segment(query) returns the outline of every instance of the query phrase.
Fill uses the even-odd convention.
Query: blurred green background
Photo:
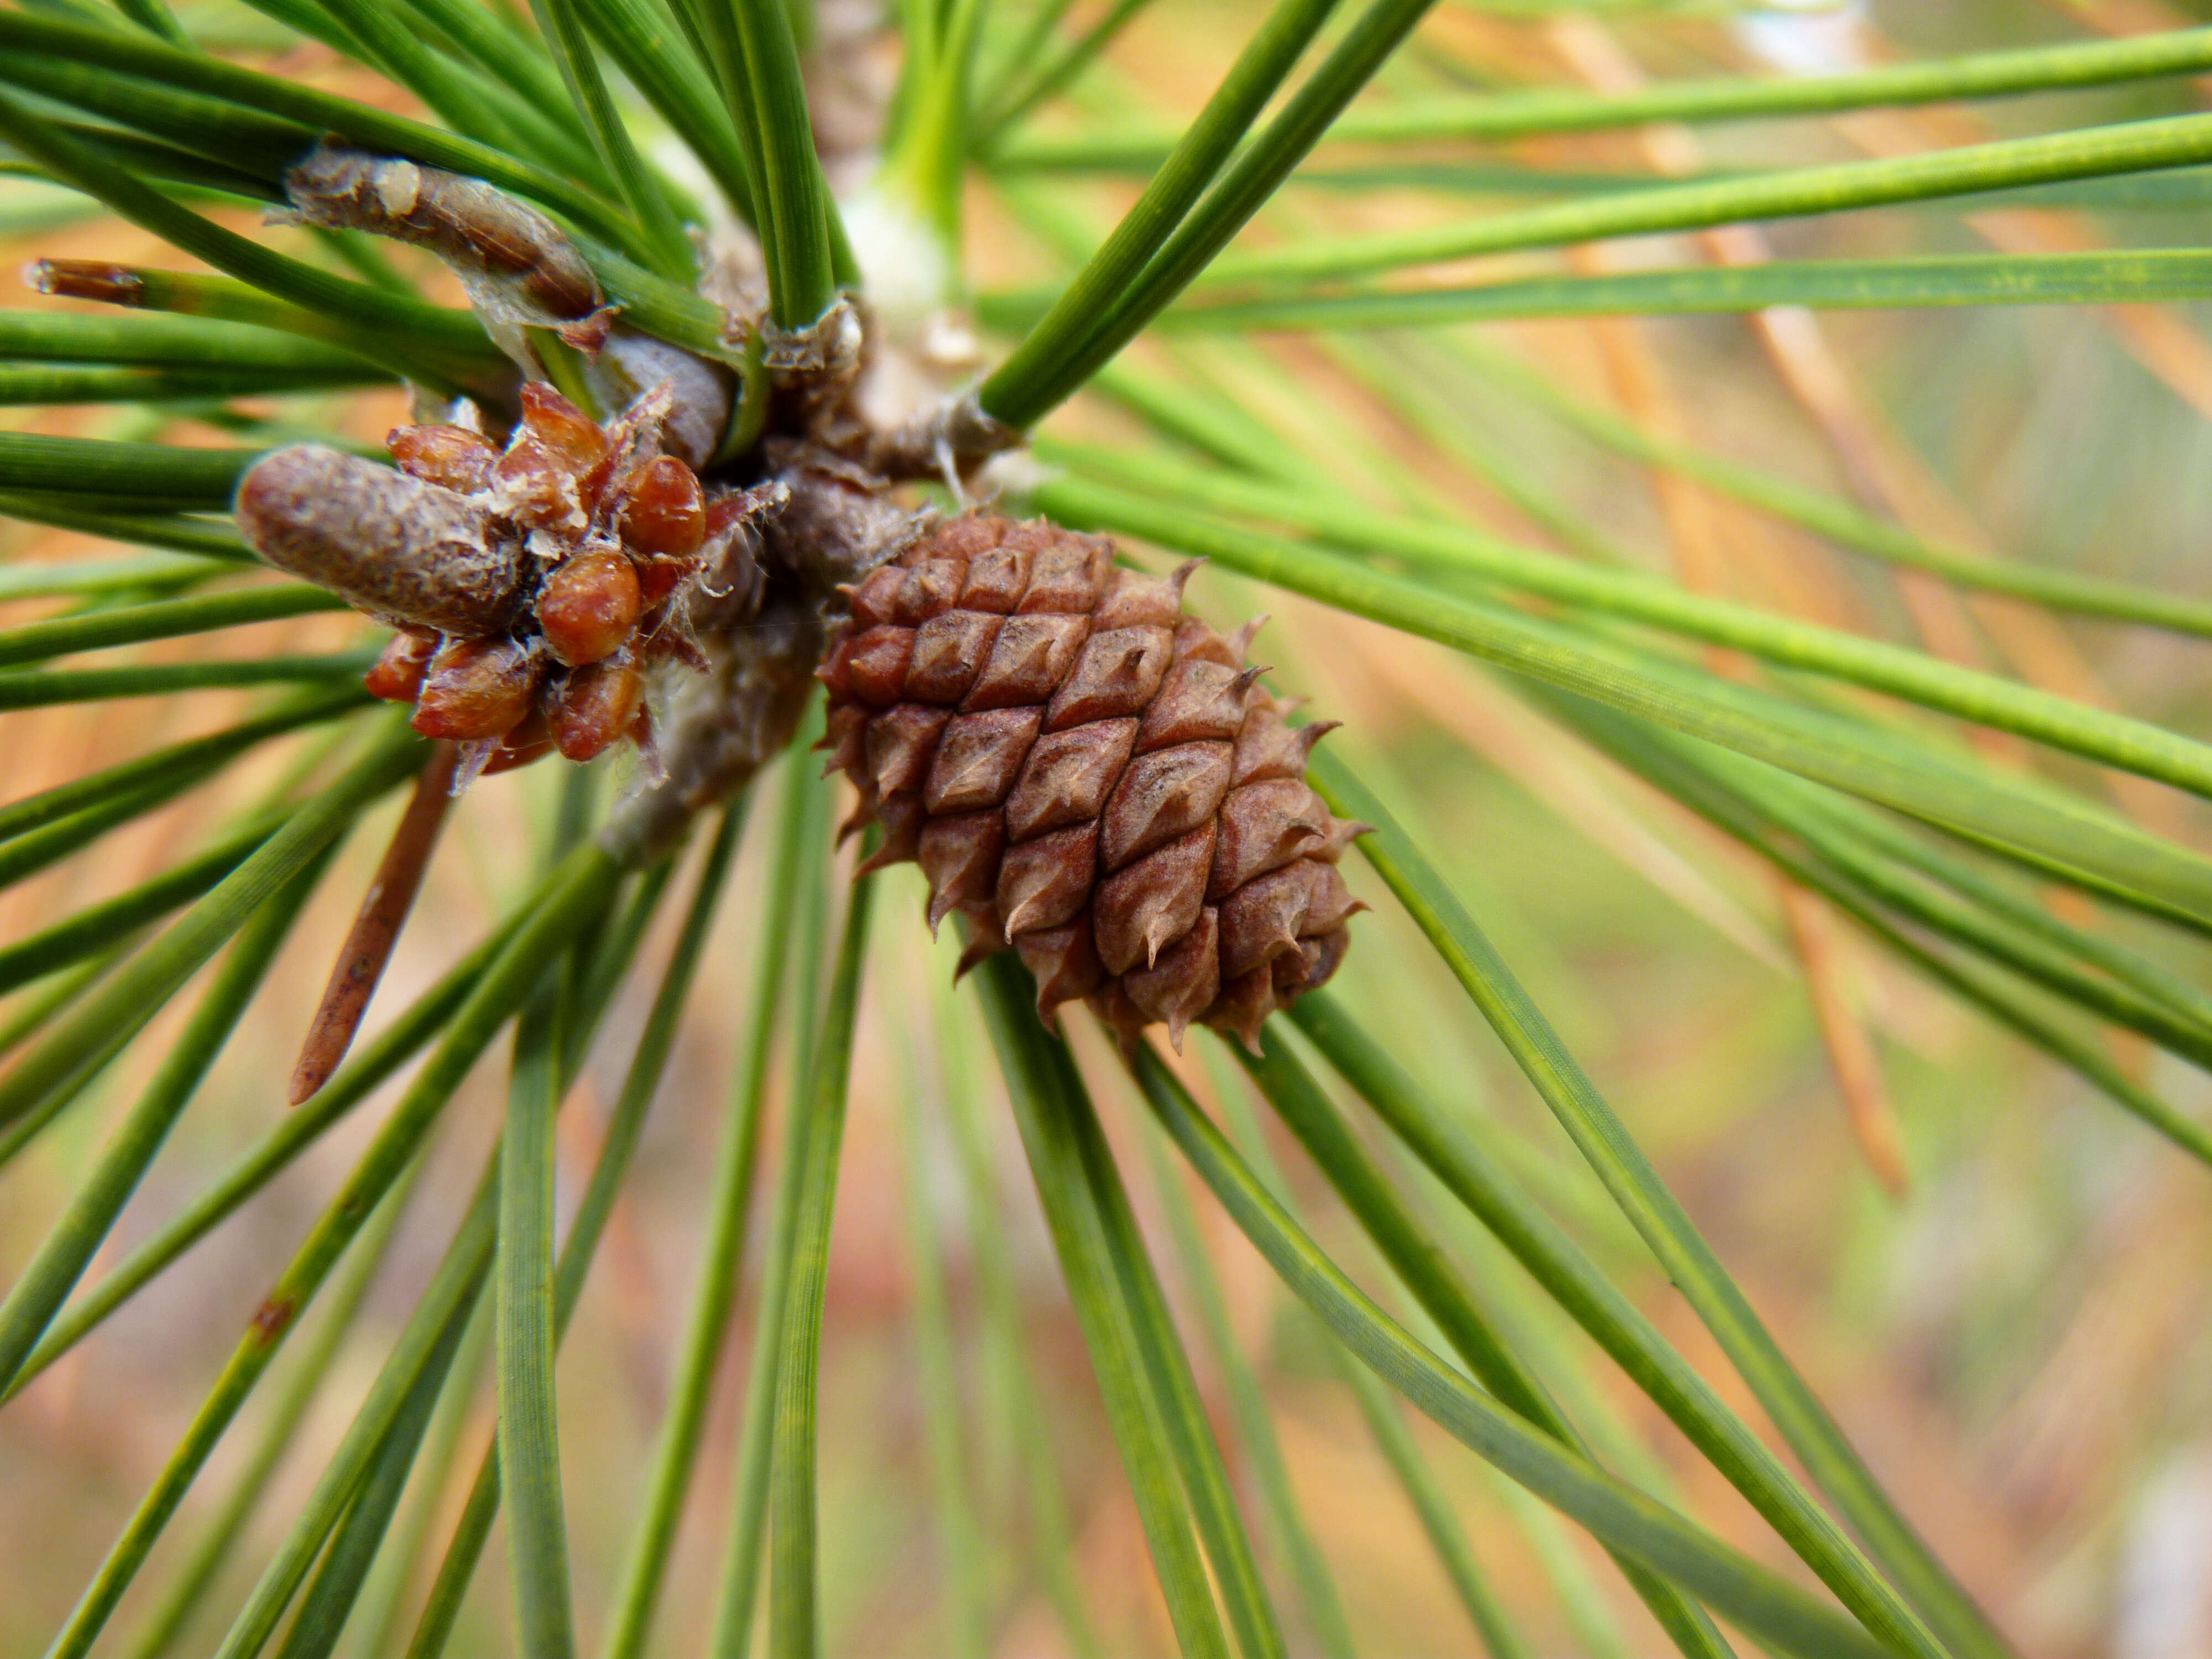
[[[2035,1659],[2183,1659],[2212,1651],[2212,1210],[2203,1170],[1820,910],[1793,912],[1771,876],[1550,723],[1506,685],[1443,651],[1221,574],[1193,584],[1194,605],[1230,627],[1255,609],[1275,618],[1260,637],[1275,683],[1347,724],[1334,740],[1383,792],[1526,981],[1880,1477],[2024,1652]],[[1880,506],[1925,534],[2211,599],[2212,346],[2203,307],[1554,323],[1454,331],[1440,341],[1164,336],[1134,357],[1334,458],[1343,480],[1381,502],[1431,491],[1510,534],[1593,550],[1810,618],[1917,638],[2201,736],[2212,733],[2202,643],[1960,601],[1594,443],[1496,373],[1490,356],[1529,367],[1587,409]],[[945,1572],[925,1408],[916,1382],[916,1229],[942,1252],[993,1650],[1022,1657],[1067,1650],[1029,1516],[1034,1427],[992,1361],[979,1250],[1015,1290],[1070,1516],[1070,1555],[1108,1652],[1170,1650],[1140,1535],[969,1000],[948,992],[950,935],[932,947],[910,869],[887,878],[876,921],[828,1291],[822,1442],[825,1648],[887,1657],[949,1651]],[[284,1256],[374,1126],[376,1104],[331,1137],[0,1417],[0,1654],[36,1654],[166,1454]],[[569,1524],[587,1640],[612,1583],[665,1401],[744,1006],[764,837],[742,854],[687,1024],[561,1363]],[[1945,0],[1741,12],[1717,5],[1445,4],[1386,81],[1396,90],[1851,67],[1886,56],[2081,38],[2187,21],[2160,0]],[[1297,1488],[1366,1653],[1444,1656],[1479,1650],[1322,1341],[1202,1193],[1189,1193],[1240,1345],[1263,1380]],[[1747,1397],[1416,934],[1368,874],[1341,996],[1440,1097],[1457,1102],[1732,1405],[1763,1426]],[[1510,146],[1505,160],[1553,170],[1759,169],[2194,108],[2206,89],[2163,82],[2052,99]],[[388,805],[345,853],[101,1260],[142,1237],[283,1110],[283,1083]],[[1405,1419],[1536,1652],[1649,1654],[1658,1635],[1603,1558],[1440,1435]],[[360,1318],[251,1525],[257,1558],[303,1494],[442,1248],[501,1109],[495,1067],[483,1066],[441,1132]],[[1492,1248],[1433,1212],[1506,1328],[1628,1471],[1679,1481],[1690,1512],[1763,1561],[1793,1565],[1675,1433]],[[557,782],[548,768],[485,781],[456,817],[370,1022],[428,986],[520,890]],[[2061,195],[1805,220],[1763,233],[1778,256],[2201,240],[2206,209],[2160,198],[2091,219]],[[1119,39],[1074,99],[1090,131],[1106,119],[1149,132],[1188,113],[1250,27],[1251,8],[1155,7]],[[242,706],[237,693],[0,718],[10,797],[210,728]],[[262,756],[89,855],[0,895],[0,939],[145,878],[200,827],[251,798],[282,765]],[[1010,169],[975,189],[972,264],[986,289],[1058,269],[1049,222],[1097,229],[1134,180]],[[175,1007],[76,1111],[26,1153],[0,1199],[0,1279],[23,1260],[156,1060]],[[702,1651],[725,1523],[742,1355],[726,1365],[662,1616],[659,1650]],[[1229,1409],[1144,1142],[1152,1133],[1087,1018],[1071,1020],[1210,1395]],[[1434,215],[1433,179],[1295,185],[1262,234]],[[564,1202],[584,1170],[641,1020],[649,974],[629,988],[563,1121]],[[0,188],[8,252],[142,258],[153,245],[111,224],[40,222],[52,199],[29,185]],[[443,1431],[459,1446],[439,1480],[418,1478],[402,1521],[441,1538],[489,1431],[488,1383]],[[488,1551],[456,1652],[507,1651],[504,1554]],[[1322,1182],[1281,1140],[1275,1148],[1332,1251],[1380,1285]],[[230,652],[336,648],[362,634],[349,617],[267,626]],[[2148,784],[2115,791],[2124,809],[2202,848],[2203,813]],[[2114,1057],[2173,1101],[2212,1111],[2212,1084],[2133,1046]],[[251,1453],[273,1402],[258,1400],[191,1500],[210,1508]],[[946,1129],[948,1102],[980,1104],[990,1157],[987,1196]],[[1242,1088],[1210,1038],[1193,1038],[1182,1070],[1205,1099]],[[1134,428],[1105,390],[1053,428],[1122,434]],[[1417,389],[1432,420],[1414,429],[1370,393],[1377,376]],[[390,395],[356,400],[353,435],[373,441],[402,412]],[[80,550],[78,538],[11,526],[12,557]],[[125,435],[100,410],[41,417],[52,429]],[[159,1596],[149,1571],[110,1640],[113,1652]],[[411,1608],[422,1569],[375,1592]],[[1680,246],[1609,248],[1625,267]],[[188,1553],[193,1510],[156,1558]],[[1463,167],[1486,152],[1386,159]],[[678,917],[662,918],[647,962],[665,955]]]

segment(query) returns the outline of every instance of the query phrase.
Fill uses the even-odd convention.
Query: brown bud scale
[[[1175,1042],[1196,1021],[1255,1042],[1265,1018],[1333,975],[1349,940],[1345,924],[1358,908],[1334,865],[1363,825],[1336,820],[1304,781],[1307,754],[1328,725],[1293,728],[1241,659],[1249,630],[1231,642],[1181,609],[1188,565],[1163,580],[1115,567],[1111,543],[1044,524],[974,514],[939,525],[847,591],[851,615],[833,633],[818,676],[830,690],[825,750],[860,793],[850,830],[876,821],[885,833],[869,867],[915,859],[930,883],[932,927],[956,912],[967,919],[972,940],[966,961],[1015,948],[1038,981],[1040,1012],[1081,997],[1127,1042],[1151,1024],[1165,1023]]]

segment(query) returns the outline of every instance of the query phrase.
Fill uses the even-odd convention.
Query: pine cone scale
[[[1077,822],[1096,819],[1133,753],[1139,723],[1133,719],[1103,720],[1039,738],[1006,805],[1010,835],[1017,842]]]
[[[1155,699],[1168,669],[1173,649],[1172,636],[1166,629],[1136,627],[1092,634],[1071,673],[1054,693],[1046,715],[1047,729],[1057,732],[1091,721],[1138,714]]]
[[[1169,841],[1212,822],[1228,791],[1231,761],[1231,746],[1224,742],[1194,742],[1139,756],[1125,769],[1100,821],[1100,854],[1105,868],[1112,872]]]
[[[1009,847],[1003,859],[994,897],[1003,927],[1010,934],[1062,927],[1070,922],[1089,901],[1097,878],[1096,830],[1086,823]]]
[[[948,722],[927,775],[923,803],[931,813],[948,813],[998,806],[1007,800],[1036,743],[1042,716],[1033,706],[957,715]]]
[[[908,688],[911,695],[935,703],[956,704],[966,696],[993,652],[1005,618],[989,613],[958,609],[929,619],[917,629],[908,670]]]
[[[989,656],[962,703],[969,713],[1043,703],[1067,678],[1087,635],[1087,619],[1080,616],[1031,613],[1006,618],[999,629]]]
[[[957,912],[972,930],[963,967],[996,950],[1015,949],[1038,981],[1040,1013],[1083,997],[1127,1040],[1157,1022],[1178,1042],[1189,1024],[1206,1022],[1252,1042],[1267,1014],[1332,975],[1349,939],[1344,924],[1358,906],[1333,865],[1362,826],[1336,821],[1304,780],[1308,750],[1328,725],[1291,729],[1243,657],[1250,629],[1227,641],[1181,608],[1191,564],[1161,580],[1114,568],[1111,544],[1048,526],[972,515],[937,526],[847,591],[851,616],[835,635],[820,673],[832,696],[824,747],[860,794],[848,830],[878,822],[884,842],[864,868],[915,859],[929,884],[932,928]]]

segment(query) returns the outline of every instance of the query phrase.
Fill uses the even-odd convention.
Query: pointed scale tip
[[[840,826],[836,833],[835,845],[841,847],[850,838],[878,820],[877,805],[864,793],[853,812]]]
[[[1004,919],[1003,928],[1010,939],[1032,925],[1032,914],[1045,912],[1053,902],[1050,890],[1046,888],[1024,895]],[[1041,920],[1033,925],[1043,926]]]
[[[854,875],[854,881],[896,864],[907,861],[912,858],[911,853],[901,850],[896,842],[887,839],[880,847],[856,866]],[[841,845],[844,837],[840,836]]]
[[[945,916],[952,913],[957,902],[957,896],[949,886],[943,890],[933,893],[927,914],[927,921],[933,939],[936,937],[941,923]]]

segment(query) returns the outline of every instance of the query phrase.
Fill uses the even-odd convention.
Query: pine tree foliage
[[[2197,302],[2212,300],[2212,32],[2153,3],[1771,12],[1723,0],[1295,0],[1175,9],[1123,0],[21,0],[0,14],[0,230],[33,258],[0,332],[0,751],[18,760],[0,815],[0,1433],[23,1445],[109,1373],[161,1402],[117,1427],[99,1492],[0,1501],[8,1551],[52,1532],[52,1582],[0,1616],[10,1652],[324,1656],[1180,1650],[1195,1659],[1449,1650],[1994,1659],[2045,1644],[2047,1620],[1893,1445],[1774,1309],[1769,1274],[1668,1180],[1670,1127],[1630,1071],[1577,1059],[1587,1032],[1679,1019],[1681,1005],[1591,1009],[1522,890],[1616,860],[1675,932],[1773,970],[1820,1039],[1844,1122],[1774,1194],[1910,1188],[1966,1102],[1932,1127],[1895,1105],[2001,1078],[2075,1103],[2008,1132],[2135,1183],[2156,1224],[2203,1239],[2212,746],[2191,693],[2212,616],[2184,501],[2212,382]],[[840,1343],[832,1243],[860,1228],[901,1309],[898,1355]],[[1393,1560],[1345,1542],[1355,1462],[1453,1627],[1394,1624]],[[919,1474],[891,1491],[839,1370],[889,1366]],[[151,1376],[134,1352],[213,1282],[232,1325],[192,1375]],[[1983,526],[1948,485],[2003,441],[2038,517]],[[641,1191],[690,1205],[675,1279],[640,1246]],[[1848,343],[1903,339],[1918,372],[1884,413]],[[855,1155],[896,1166],[890,1224],[848,1199]],[[2203,1309],[2089,1379],[2187,1354]],[[596,1422],[583,1397],[643,1401],[641,1430]],[[1518,789],[1558,814],[1539,835],[1494,809]],[[2008,1297],[2066,1267],[2025,1250]],[[1954,1061],[1994,1030],[2002,1065]]]

